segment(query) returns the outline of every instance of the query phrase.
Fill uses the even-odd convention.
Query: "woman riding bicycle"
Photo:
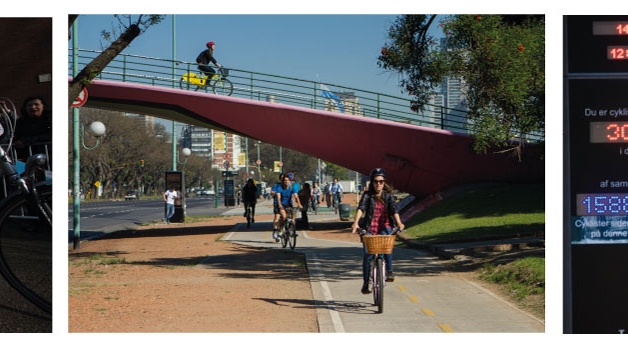
[[[385,183],[386,178],[386,174],[384,170],[379,167],[371,171],[369,188],[361,197],[357,210],[355,219],[352,228],[352,233],[356,233],[360,226],[369,234],[382,235],[390,235],[393,227],[398,227],[401,231],[405,228],[396,209],[396,199],[392,192],[392,187]],[[368,286],[370,266],[373,255],[367,253],[366,248],[364,248],[363,263],[363,285],[361,291],[364,295],[370,293]],[[392,267],[392,254],[386,254],[386,281],[393,282],[394,278]],[[364,215],[362,225],[359,225],[362,215]]]
[[[217,72],[209,66],[210,62],[214,63],[217,67],[222,67],[216,60],[213,56],[214,46],[215,48],[215,42],[209,42],[206,44],[207,50],[202,51],[197,57],[196,62],[199,64],[198,69],[206,73],[210,78]]]
[[[248,179],[247,183],[242,189],[242,199],[244,204],[245,214],[246,217],[246,212],[250,207],[251,213],[251,222],[254,223],[255,209],[256,201],[258,196],[257,191],[257,187],[252,179]]]

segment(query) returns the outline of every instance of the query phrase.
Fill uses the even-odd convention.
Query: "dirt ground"
[[[155,224],[110,235],[102,239],[82,243],[80,251],[69,250],[69,332],[318,332],[316,312],[303,255],[285,250],[260,249],[219,241],[237,223],[242,222],[242,217],[232,216],[205,219],[192,224]],[[359,237],[350,234],[348,222],[318,223],[307,235],[316,238],[333,239],[358,242]],[[500,294],[497,288],[477,279],[472,271],[452,269],[450,273],[469,279]],[[271,221],[272,215],[260,215],[255,221]]]

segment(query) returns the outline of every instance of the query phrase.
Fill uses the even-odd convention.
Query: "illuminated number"
[[[619,35],[626,34],[628,34],[628,24],[626,25],[619,24],[615,29],[616,29]]]
[[[586,208],[586,213],[589,214],[591,213],[591,198],[592,197],[588,196],[582,202],[582,204],[584,204]],[[628,199],[628,196],[627,197]]]
[[[611,134],[606,134],[607,138],[611,141],[615,141],[619,139],[620,136],[621,138],[621,131],[620,127],[616,124],[612,123],[614,124],[609,124],[606,129],[609,130],[614,129],[614,131],[611,131]],[[612,134],[616,135],[614,136],[610,135]]]
[[[609,204],[608,209],[612,214],[616,214],[619,213],[622,208],[621,204],[621,200],[619,196],[611,196],[609,199]],[[616,200],[616,203],[613,201]]]
[[[626,59],[626,50],[623,48],[614,48],[610,50],[611,59]]]
[[[622,199],[623,205],[623,212],[628,214],[628,195],[624,196],[623,201]]]
[[[607,208],[605,201],[607,197],[605,196],[595,196],[594,199],[594,209],[597,214],[603,214],[606,212]]]
[[[621,136],[622,140],[627,141],[628,141],[628,136],[626,134],[626,129],[628,128],[628,124],[623,124],[621,128]]]

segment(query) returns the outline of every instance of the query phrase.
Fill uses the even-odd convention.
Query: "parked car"
[[[131,191],[127,191],[125,198],[125,200],[139,200],[140,196],[138,191],[134,190],[129,190]]]

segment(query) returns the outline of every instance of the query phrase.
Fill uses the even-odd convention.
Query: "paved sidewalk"
[[[522,311],[508,302],[471,281],[441,275],[442,261],[427,251],[396,248],[394,256],[396,281],[386,285],[384,314],[377,314],[372,302],[372,295],[360,294],[362,248],[359,243],[310,238],[307,231],[299,231],[296,251],[305,254],[310,275],[311,288],[317,307],[318,322],[321,332],[368,332],[376,329],[380,332],[544,332],[544,322]],[[248,230],[245,224],[239,224],[223,239],[231,242],[261,247],[283,249],[270,237],[271,222],[256,222]],[[331,212],[322,212],[317,215],[309,215],[310,222],[337,220],[338,215]],[[260,203],[258,213],[267,210],[267,205]],[[233,213],[242,213],[242,209],[236,208]]]

